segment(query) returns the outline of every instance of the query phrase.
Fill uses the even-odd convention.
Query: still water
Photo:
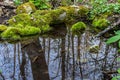
[[[0,80],[110,80],[110,79],[112,75],[105,74],[104,72],[114,71],[119,67],[120,67],[119,63],[116,59],[118,56],[117,49],[111,46],[106,45],[104,41],[99,38],[95,38],[93,34],[87,31],[85,31],[82,35],[78,36],[74,36],[68,31],[64,31],[55,30],[57,31],[53,33],[54,35],[47,37],[49,36],[41,37],[37,37],[28,40],[15,43],[14,44],[6,42],[1,42],[0,45]],[[91,52],[90,53],[89,48],[95,45],[99,46],[99,48],[98,52]]]

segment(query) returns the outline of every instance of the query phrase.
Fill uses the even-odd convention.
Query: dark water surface
[[[98,38],[94,38],[94,37],[91,33],[87,32],[87,31],[80,36],[75,36],[71,35],[68,30],[67,34],[66,32],[58,32],[58,36],[56,33],[52,33],[54,34],[53,36],[45,37],[37,37],[26,41],[20,42],[13,44],[6,42],[1,42],[0,45],[0,72],[1,70],[0,76],[0,80],[109,80],[110,76],[102,73],[105,71],[112,71],[116,70],[119,66],[119,65],[116,59],[118,55],[116,50],[117,49],[110,46],[107,46],[103,41]],[[94,45],[98,45],[100,49],[99,49],[98,53],[93,52],[89,52],[89,47]]]

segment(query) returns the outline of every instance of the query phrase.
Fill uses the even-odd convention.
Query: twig
[[[107,26],[109,27],[104,30],[100,32],[96,35],[96,37],[100,37],[101,36],[107,32],[111,30],[116,27],[116,26],[120,24],[120,19],[118,19],[118,20],[115,24],[114,22],[111,26]]]

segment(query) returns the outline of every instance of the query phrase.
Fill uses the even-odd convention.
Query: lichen
[[[6,30],[7,28],[8,27],[4,25],[0,25],[0,32],[2,32]]]
[[[25,3],[17,7],[16,13],[18,14],[25,13],[30,14],[36,11],[36,9],[33,3],[29,2],[28,2],[26,3]]]
[[[72,24],[71,30],[73,33],[74,34],[78,35],[83,33],[83,32],[86,28],[86,24],[83,22],[79,22],[75,23],[73,26]]]
[[[98,19],[94,19],[92,23],[92,25],[95,29],[99,30],[97,29],[101,30],[105,29],[109,24],[109,21],[106,19],[104,18],[100,19],[102,18]]]

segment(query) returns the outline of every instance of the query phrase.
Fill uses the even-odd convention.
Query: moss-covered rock
[[[6,30],[7,28],[8,27],[4,25],[0,25],[0,32],[2,32]]]
[[[28,2],[26,3],[25,3],[17,7],[16,13],[18,14],[25,13],[30,14],[36,11],[36,9],[33,3],[29,2]]]
[[[103,18],[101,19],[94,19],[92,23],[92,26],[96,29],[102,30],[106,28],[109,24],[109,21],[107,19]]]
[[[71,30],[73,33],[74,34],[78,35],[82,33],[83,33],[83,32],[86,28],[86,24],[83,22],[79,22],[75,23],[73,26],[72,24]]]
[[[23,26],[27,25],[31,25],[33,22],[30,15],[29,15],[25,13],[21,13],[23,14],[19,14],[15,16],[13,16],[10,20],[9,18],[8,22],[10,26],[14,26],[14,27],[18,24],[25,25]]]

